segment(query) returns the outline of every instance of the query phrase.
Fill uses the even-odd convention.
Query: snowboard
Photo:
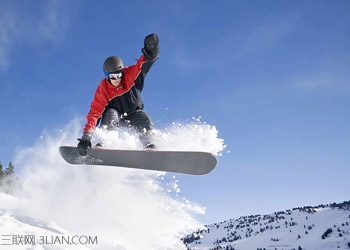
[[[208,152],[188,151],[155,151],[133,150],[105,149],[95,149],[93,148],[89,150],[87,156],[80,156],[76,147],[68,146],[61,146],[59,149],[60,154],[66,162],[76,165],[99,165],[140,169],[170,172],[194,175],[202,175],[210,173],[217,166],[217,160],[216,156]]]

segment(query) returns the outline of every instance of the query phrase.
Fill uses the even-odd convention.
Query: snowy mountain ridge
[[[346,201],[342,203],[334,203],[327,205],[300,207],[265,215],[256,215],[244,216],[217,223],[206,225],[205,229],[201,229],[185,237],[183,240],[188,249],[209,250],[223,249],[228,250],[299,250],[319,250],[342,249],[350,249],[350,201]]]

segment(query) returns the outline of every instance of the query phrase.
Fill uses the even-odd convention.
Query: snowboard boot
[[[102,143],[98,143],[92,148],[95,149],[103,149],[103,144]]]
[[[144,149],[144,151],[157,151],[157,149],[155,145],[153,144],[148,144]]]

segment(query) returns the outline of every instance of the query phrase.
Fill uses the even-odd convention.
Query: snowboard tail
[[[78,152],[76,147],[66,146],[61,146],[59,149],[60,154],[66,162],[76,165],[98,165],[141,169],[170,172],[195,175],[202,175],[210,173],[217,166],[217,160],[216,156],[208,152],[186,151],[154,151],[132,150],[102,149],[89,149],[87,156],[81,156]]]

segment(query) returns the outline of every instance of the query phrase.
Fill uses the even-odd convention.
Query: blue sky
[[[178,176],[182,193],[190,200],[207,207],[207,214],[201,221],[211,222],[239,216],[288,209],[295,206],[311,205],[349,200],[350,144],[350,28],[350,1],[274,1],[89,1],[1,0],[0,5],[0,111],[2,119],[0,125],[0,159],[5,166],[15,157],[16,148],[30,146],[39,138],[43,130],[60,128],[76,117],[85,117],[97,85],[103,76],[102,65],[105,58],[111,55],[120,55],[126,65],[133,64],[140,55],[144,37],[150,33],[158,33],[160,40],[160,58],[149,73],[143,96],[147,111],[159,127],[168,122],[202,116],[202,121],[216,126],[227,147],[216,170],[212,173],[203,177]]]

